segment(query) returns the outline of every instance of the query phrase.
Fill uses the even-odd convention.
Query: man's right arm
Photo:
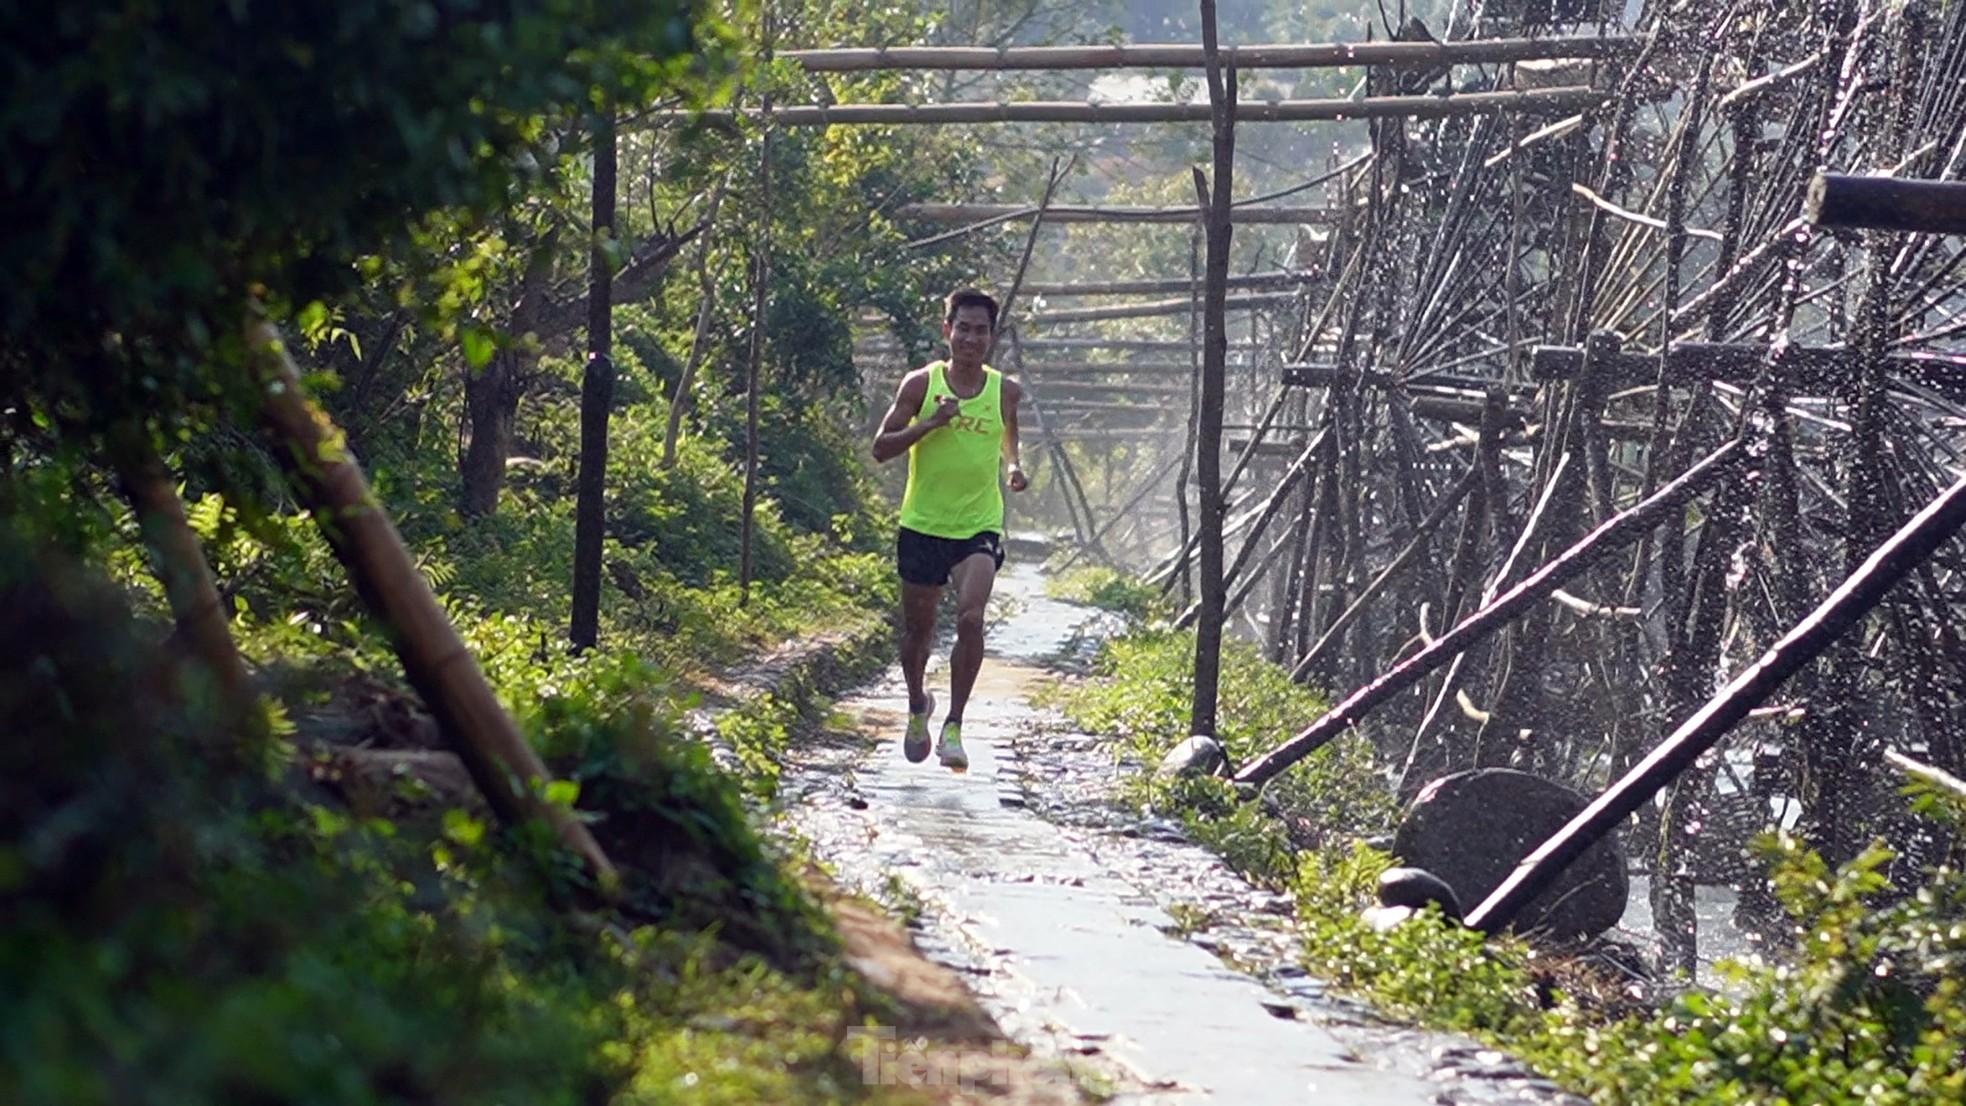
[[[898,387],[895,399],[883,418],[872,444],[872,453],[876,462],[883,463],[903,454],[916,442],[948,421],[940,411],[917,421],[914,415],[919,412],[927,390],[928,374],[918,369],[904,377]]]

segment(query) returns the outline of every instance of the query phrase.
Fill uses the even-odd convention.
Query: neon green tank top
[[[998,467],[1003,433],[1001,373],[985,365],[983,387],[976,396],[959,400],[958,415],[947,425],[927,435],[910,447],[908,479],[901,509],[901,526],[936,537],[965,539],[986,531],[1003,532],[1004,505]],[[929,383],[916,419],[933,414],[939,397],[954,394],[945,378],[945,361],[929,365]]]

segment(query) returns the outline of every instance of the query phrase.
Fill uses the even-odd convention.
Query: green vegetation
[[[1157,588],[1110,567],[1089,565],[1046,576],[1046,590],[1053,598],[1090,605],[1117,613],[1137,621],[1147,619],[1164,612],[1166,601]]]
[[[1352,735],[1319,749],[1302,767],[1269,786],[1261,804],[1241,803],[1227,781],[1210,778],[1156,778],[1151,771],[1165,754],[1188,737],[1194,645],[1193,634],[1146,627],[1105,643],[1096,662],[1096,678],[1063,690],[1061,703],[1076,725],[1092,732],[1121,735],[1125,754],[1143,764],[1143,774],[1128,782],[1128,796],[1139,805],[1179,815],[1197,837],[1217,848],[1246,874],[1269,883],[1285,884],[1295,872],[1292,850],[1388,829],[1397,808],[1374,765],[1369,744]],[[1246,642],[1231,639],[1224,643],[1218,737],[1233,764],[1259,753],[1323,710],[1323,699],[1291,679]]]
[[[1101,677],[1061,696],[1075,726],[1119,735],[1143,767],[1128,786],[1135,801],[1177,813],[1196,838],[1257,879],[1289,887],[1297,900],[1305,963],[1313,972],[1423,1024],[1470,1033],[1509,1051],[1599,1103],[1621,1106],[1746,1106],[1778,1102],[1919,1106],[1966,1102],[1966,873],[1944,867],[1926,872],[1922,886],[1894,891],[1881,873],[1892,857],[1879,846],[1837,871],[1792,837],[1763,841],[1777,899],[1791,917],[1794,945],[1766,963],[1726,965],[1720,991],[1688,991],[1654,1010],[1571,954],[1551,954],[1513,937],[1488,940],[1431,912],[1386,932],[1361,919],[1391,858],[1358,842],[1386,827],[1393,804],[1363,742],[1347,737],[1271,784],[1261,802],[1239,803],[1229,785],[1218,779],[1156,780],[1150,774],[1158,756],[1185,736],[1185,676],[1193,660],[1191,637],[1143,628],[1109,643],[1100,659]],[[1222,737],[1233,758],[1245,756],[1315,717],[1319,701],[1243,645],[1224,650]],[[1929,786],[1919,791],[1919,809],[1938,818],[1966,817],[1966,805]]]
[[[933,295],[977,267],[970,245],[914,256],[880,209],[975,171],[972,152],[926,135],[779,135],[769,197],[759,190],[759,131],[648,123],[648,107],[756,97],[791,74],[740,59],[736,31],[757,9],[693,3],[145,4],[92,0],[49,11],[8,8],[0,55],[24,95],[0,107],[0,203],[23,228],[4,247],[13,288],[0,317],[0,1012],[0,1101],[42,1104],[887,1102],[841,1045],[850,1029],[895,1013],[840,962],[830,924],[794,873],[804,863],[752,822],[795,728],[826,709],[820,685],[800,676],[722,718],[742,767],[726,774],[683,721],[715,671],[817,630],[842,633],[841,674],[880,660],[894,589],[884,550],[892,519],[865,468],[847,320],[877,308],[917,347],[932,333]],[[547,770],[532,808],[585,827],[621,876],[607,891],[543,823],[493,812],[404,674],[406,641],[447,621],[467,648],[442,655],[443,679],[484,681]],[[568,644],[589,264],[616,270],[600,646],[577,654]],[[753,586],[739,587],[746,355],[756,332],[764,350]],[[616,116],[622,171],[614,226],[590,223],[596,114]],[[393,525],[375,547],[408,554],[423,580],[377,572],[351,586],[353,519],[374,510]],[[909,7],[799,13],[816,41],[865,16],[907,40],[933,15]],[[347,448],[367,473],[373,500],[329,507],[308,481]],[[297,389],[249,352],[242,325],[256,315],[278,327],[303,377]],[[327,446],[300,456],[266,413],[298,390]],[[765,250],[775,277],[765,317],[751,319],[750,273]],[[698,372],[682,377],[708,297]],[[408,619],[377,593],[422,599]],[[724,186],[734,197],[710,223],[708,197]]]

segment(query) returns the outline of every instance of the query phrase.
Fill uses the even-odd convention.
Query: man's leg
[[[997,569],[994,558],[988,552],[978,552],[967,557],[956,568],[953,575],[957,599],[957,638],[951,660],[951,704],[946,716],[948,722],[960,722],[983,661],[985,616]]]
[[[901,585],[903,624],[900,658],[909,697],[910,713],[925,713],[929,708],[929,700],[924,685],[925,668],[930,653],[942,588],[938,586],[913,584],[904,581]]]

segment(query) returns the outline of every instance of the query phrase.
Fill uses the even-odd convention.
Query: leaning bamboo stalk
[[[1207,122],[1209,105],[1153,102],[1123,103],[1055,101],[924,104],[846,104],[785,107],[774,111],[773,121],[783,126],[912,125],[1042,122],[1083,123],[1146,123]],[[1238,122],[1273,122],[1340,121],[1393,117],[1436,118],[1517,111],[1543,113],[1572,112],[1597,106],[1606,96],[1588,85],[1555,88],[1456,94],[1331,99],[1253,101],[1238,107]],[[723,109],[707,111],[675,110],[650,111],[645,117],[655,122],[729,124],[756,111]]]
[[[1439,500],[1427,516],[1419,523],[1413,536],[1394,558],[1332,623],[1297,663],[1291,674],[1293,680],[1303,680],[1324,653],[1367,608],[1372,600],[1394,579],[1415,560],[1434,530],[1474,487],[1480,479],[1479,467],[1471,466]]]
[[[1557,587],[1585,571],[1602,556],[1626,545],[1662,516],[1674,510],[1739,463],[1744,455],[1741,441],[1733,440],[1714,451],[1651,497],[1611,519],[1416,654],[1358,690],[1298,734],[1248,764],[1236,777],[1237,782],[1262,784],[1349,729],[1379,705],[1514,620]]]
[[[1099,46],[971,47],[884,47],[789,50],[779,55],[811,72],[855,72],[877,70],[1053,70],[1138,67],[1153,68],[1203,68],[1206,60],[1204,47],[1182,44],[1115,44]],[[1559,37],[1453,41],[1241,45],[1222,48],[1222,62],[1240,68],[1321,68],[1360,66],[1419,67],[1567,58],[1608,58],[1629,55],[1637,41],[1625,36],[1565,36]]]
[[[298,372],[272,323],[253,316],[245,328],[247,356],[263,387],[262,421],[295,488],[371,612],[388,628],[403,670],[494,811],[509,824],[540,817],[583,862],[602,893],[612,896],[618,883],[617,871],[587,829],[572,813],[542,797],[549,772],[504,709],[373,494],[357,462],[347,453],[339,428],[305,396]]]
[[[1327,432],[1321,432],[1303,449],[1271,491],[1261,507],[1235,559],[1224,574],[1224,587],[1237,581],[1260,545],[1268,526],[1280,512],[1315,456],[1323,449]],[[1193,624],[1201,609],[1198,602],[1187,607],[1175,620],[1174,629],[1185,629]]]
[[[1521,862],[1514,872],[1466,918],[1468,926],[1491,933],[1504,928],[1574,860],[1679,775],[1796,671],[1807,665],[1873,609],[1892,586],[1920,565],[1966,522],[1966,478],[1961,478],[1884,542],[1816,608],[1680,726],[1645,759]]]

